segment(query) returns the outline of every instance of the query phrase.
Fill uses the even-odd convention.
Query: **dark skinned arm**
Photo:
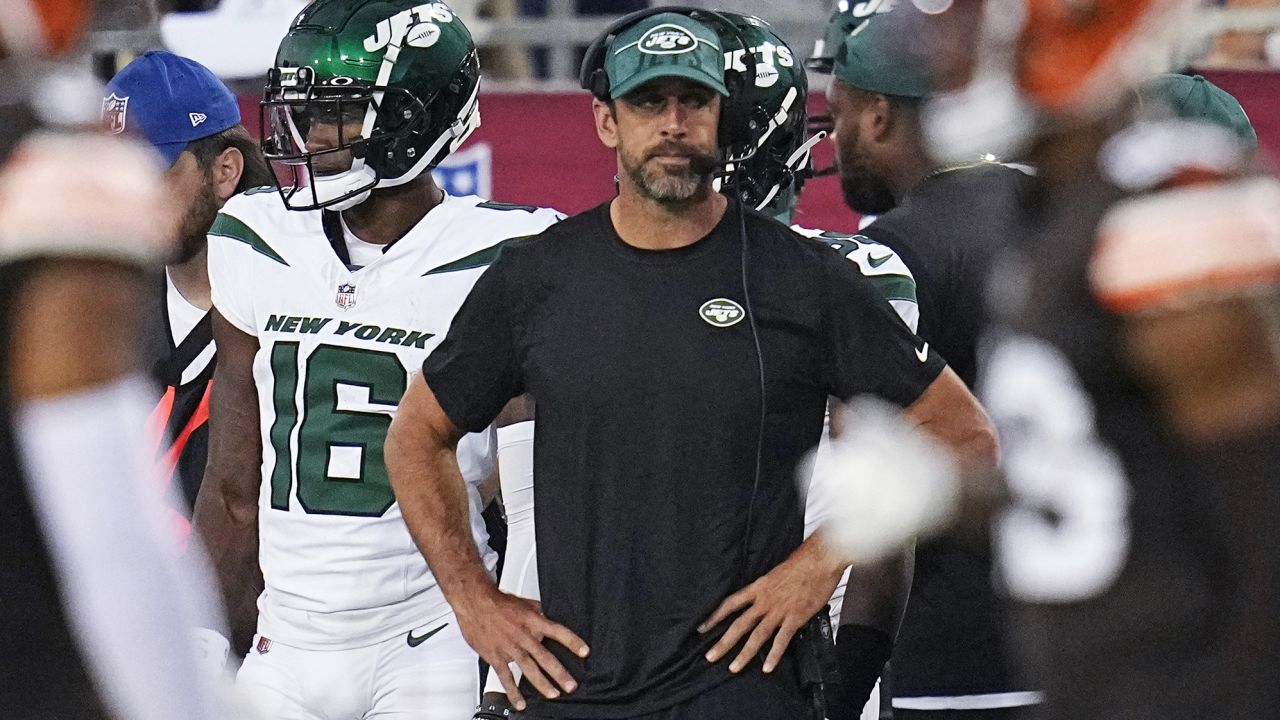
[[[257,611],[256,602],[263,585],[258,558],[258,498],[261,481],[262,452],[258,400],[252,372],[253,359],[259,347],[258,340],[231,325],[215,308],[213,312],[213,333],[218,353],[211,393],[208,460],[202,485],[194,507],[193,525],[203,543],[222,592],[227,613],[233,651],[239,656],[248,651],[256,625]]]
[[[998,461],[998,444],[993,424],[974,396],[950,368],[946,368],[904,412],[909,421],[952,451],[963,466],[990,472]],[[904,553],[873,564],[853,567],[840,625],[855,623],[878,629],[892,637],[896,634],[910,590],[913,568],[912,553],[909,549]],[[833,436],[839,435],[838,413],[833,413]]]

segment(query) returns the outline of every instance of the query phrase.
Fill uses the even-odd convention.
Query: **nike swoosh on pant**
[[[417,647],[430,638],[448,626],[447,622],[440,626],[420,636],[415,636],[413,630],[410,630],[407,636],[407,644],[411,647]]]

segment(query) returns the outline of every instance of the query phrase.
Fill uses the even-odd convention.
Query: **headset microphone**
[[[689,167],[691,172],[699,176],[711,175],[721,168],[723,164],[714,155],[698,153],[689,156]]]

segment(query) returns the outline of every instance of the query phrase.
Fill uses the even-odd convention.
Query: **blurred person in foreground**
[[[0,284],[12,304],[0,320],[0,539],[5,550],[0,561],[0,630],[7,646],[0,667],[0,716],[21,720],[56,718],[138,720],[216,717],[214,689],[203,680],[187,631],[197,623],[217,626],[221,619],[196,552],[180,567],[170,553],[161,499],[146,456],[143,426],[151,392],[135,356],[140,308],[144,306],[143,269],[157,267],[171,252],[172,215],[160,186],[159,169],[147,151],[124,141],[70,131],[40,132],[40,97],[6,97],[4,113],[9,120],[0,165]],[[0,67],[19,76],[40,60],[73,50],[92,6],[88,3],[20,3],[5,20]],[[19,87],[40,88],[41,79],[28,73]],[[95,99],[89,94],[81,114],[90,122]]]
[[[1010,503],[996,516],[995,535],[1003,580],[1019,604],[1014,641],[1025,671],[1044,688],[1046,718],[1140,718],[1273,717],[1280,713],[1280,628],[1274,620],[1280,595],[1280,483],[1280,358],[1276,355],[1280,313],[1280,183],[1256,170],[1238,104],[1194,79],[1172,81],[1201,102],[1157,113],[1148,84],[1159,66],[1177,66],[1192,2],[1095,2],[1088,12],[1073,13],[1052,2],[957,4],[948,26],[959,50],[941,75],[949,89],[929,110],[936,147],[955,147],[964,137],[1025,142],[1039,173],[1018,243],[1003,260],[989,298],[998,315],[980,391],[997,422],[1006,451],[1003,478],[957,471],[902,427],[867,409],[835,450],[834,481],[845,483],[843,520],[830,528],[854,554],[867,558],[917,532],[948,523],[976,527],[1007,490]],[[902,481],[890,491],[857,480],[865,473],[897,473]],[[1022,10],[1021,23],[1002,22],[1011,7]]]
[[[184,502],[170,514],[180,544],[184,546],[190,529],[189,518],[204,472],[207,455],[209,396],[215,362],[207,256],[207,233],[219,210],[232,195],[272,183],[272,176],[257,144],[241,123],[237,99],[215,75],[199,63],[166,51],[148,51],[131,62],[108,82],[103,100],[103,125],[109,133],[141,138],[153,148],[167,167],[162,179],[171,200],[181,215],[177,254],[165,267],[162,286],[157,282],[156,293],[162,322],[148,336],[147,358],[153,375],[166,390],[149,417],[158,470],[171,486],[177,484]]]
[[[924,16],[910,3],[841,5],[809,64],[832,74],[827,94],[840,179],[846,203],[860,214],[876,216],[862,233],[897,251],[918,282],[919,336],[947,358],[963,381],[972,387],[977,379],[978,338],[989,322],[983,294],[998,254],[1012,243],[1016,217],[1032,184],[1028,173],[1000,163],[980,149],[953,162],[939,161],[929,154],[920,111],[935,91],[930,62],[930,25],[917,21]],[[1002,720],[1016,717],[1041,697],[1011,672],[1004,647],[1005,619],[993,586],[990,549],[943,537],[922,542],[916,547],[914,580],[893,653],[891,690],[895,718]]]

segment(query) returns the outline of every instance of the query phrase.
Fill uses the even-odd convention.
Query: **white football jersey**
[[[915,278],[897,253],[887,246],[866,236],[805,228],[792,224],[791,229],[801,235],[827,242],[834,249],[858,265],[862,274],[870,280],[890,303],[914,334],[918,329],[919,314]]]
[[[918,329],[919,313],[914,276],[894,250],[866,236],[811,229],[792,224],[791,229],[801,235],[823,241],[849,260],[857,264],[862,274],[869,279],[914,334]],[[827,475],[815,469],[805,497],[805,537],[810,535],[826,520],[833,490],[830,484],[813,480]],[[849,573],[846,569],[829,602],[829,610],[834,627],[838,627]],[[824,431],[819,444],[816,462],[819,466],[829,462],[829,437],[825,425],[830,419],[824,417]]]
[[[210,231],[208,264],[214,305],[231,324],[260,340],[252,371],[258,392],[263,452],[259,508],[260,560],[266,588],[259,600],[259,632],[273,640],[312,650],[362,647],[405,632],[449,611],[444,598],[409,533],[391,491],[383,456],[384,437],[410,376],[445,336],[456,312],[505,239],[535,234],[563,217],[551,210],[492,203],[473,197],[447,198],[404,236],[363,267],[351,269],[323,230],[321,211],[288,211],[274,191],[245,194],[229,200]],[[490,567],[495,563],[480,516],[478,485],[495,466],[493,429],[462,438],[457,457],[469,488],[473,537]]]

